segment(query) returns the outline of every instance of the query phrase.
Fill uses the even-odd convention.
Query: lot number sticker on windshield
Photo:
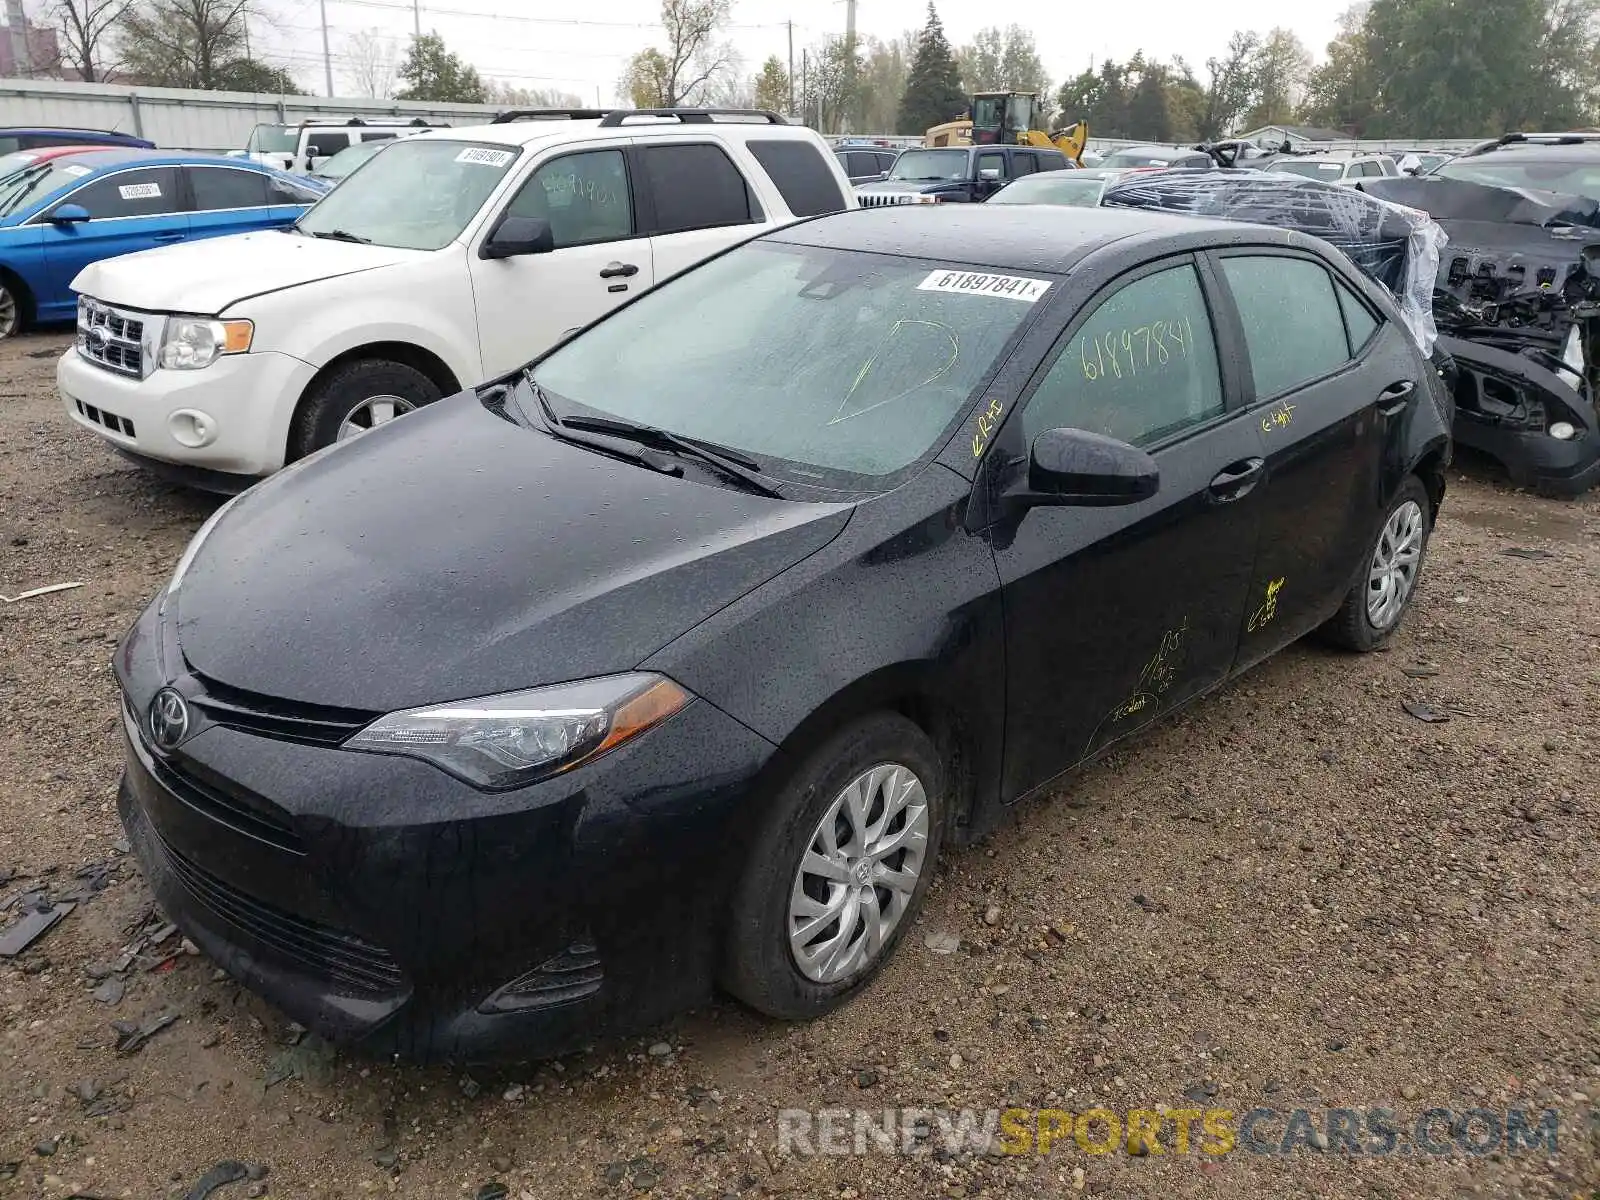
[[[918,290],[986,295],[1033,303],[1045,294],[1050,285],[1049,281],[1025,277],[945,270],[938,270],[930,273],[918,286]]]
[[[121,198],[125,200],[158,199],[162,195],[159,184],[152,182],[146,183],[119,185],[118,191]]]
[[[513,159],[514,152],[476,147],[463,149],[455,158],[454,162],[497,167],[503,167]]]
[[[80,177],[91,173],[91,168],[81,165],[73,164],[62,168],[64,174],[74,177]]]

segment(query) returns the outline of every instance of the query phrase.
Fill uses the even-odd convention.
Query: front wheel
[[[9,279],[0,276],[0,341],[19,333],[24,326],[25,300],[19,288]]]
[[[441,398],[441,391],[425,374],[407,365],[387,360],[365,359],[341,364],[317,382],[302,403],[291,428],[289,448],[293,459],[303,457],[337,441],[342,442]]]
[[[834,1010],[863,988],[888,959],[917,915],[934,870],[946,806],[945,775],[933,744],[917,726],[898,714],[882,713],[849,726],[810,754],[788,778],[750,849],[745,874],[735,892],[722,984],[745,1003],[769,1016],[806,1020]]]
[[[1360,576],[1338,612],[1323,630],[1331,641],[1353,651],[1368,652],[1379,648],[1393,636],[1413,598],[1421,575],[1431,527],[1430,500],[1422,481],[1411,475],[1394,498],[1369,547]]]

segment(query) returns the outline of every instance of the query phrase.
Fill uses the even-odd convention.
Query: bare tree
[[[226,88],[231,68],[243,58],[248,0],[137,0],[126,9],[119,24],[119,46],[128,71],[137,81],[148,85],[211,89]]]
[[[348,65],[346,69],[358,95],[381,99],[391,99],[397,78],[397,63],[393,43],[380,35],[377,30],[366,30],[351,35],[346,42],[344,57]]]
[[[117,64],[117,59],[108,53],[107,35],[129,7],[131,0],[55,0],[48,10],[58,33],[63,73],[70,73],[86,82],[102,82],[109,78]]]
[[[662,22],[668,41],[663,91],[668,107],[701,103],[708,87],[731,68],[736,57],[730,43],[713,41],[717,33],[729,21],[730,0],[662,0]]]

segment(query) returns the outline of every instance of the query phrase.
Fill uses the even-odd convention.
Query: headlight
[[[192,563],[202,544],[227,512],[242,497],[243,492],[224,502],[202,525],[190,541],[180,557],[166,593],[169,597],[175,594],[183,577]]]
[[[248,352],[253,338],[253,323],[247,319],[219,320],[202,318],[172,317],[167,320],[160,350],[160,366],[167,369],[198,369],[208,366],[221,355]]]
[[[911,202],[917,204],[934,204],[942,202],[941,196],[937,194],[921,193],[915,193]]]
[[[474,786],[491,790],[515,787],[593,759],[672,716],[690,702],[692,695],[667,678],[648,673],[631,673],[398,712],[380,718],[344,743],[346,749],[407,756],[425,760]]]

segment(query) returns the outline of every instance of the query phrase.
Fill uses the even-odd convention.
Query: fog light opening
[[[175,441],[188,448],[195,449],[206,447],[215,441],[218,433],[217,422],[207,414],[194,410],[179,410],[169,417],[169,430]]]
[[[1549,436],[1557,440],[1571,440],[1577,436],[1577,428],[1571,423],[1563,421],[1553,423],[1548,430]]]

